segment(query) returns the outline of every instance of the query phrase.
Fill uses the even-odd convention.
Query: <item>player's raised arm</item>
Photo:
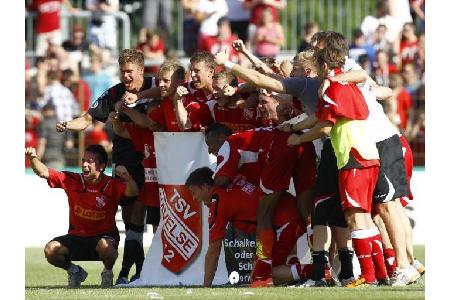
[[[224,65],[228,69],[232,71],[235,75],[239,77],[246,82],[247,82],[258,87],[273,91],[280,93],[286,93],[283,85],[281,81],[275,79],[260,73],[258,71],[243,67],[237,64],[235,64],[229,61],[229,55],[226,50],[220,52],[216,54],[215,59],[217,64]]]
[[[148,128],[154,131],[158,131],[161,129],[160,128],[159,124],[150,119],[147,115],[139,112],[125,105],[124,101],[119,101],[121,102],[116,103],[116,111],[126,114],[134,123],[141,127]]]
[[[154,87],[152,87],[152,88],[141,91],[136,94],[128,92],[127,92],[122,96],[122,100],[124,100],[126,104],[130,104],[134,103],[138,100],[141,99],[145,99],[160,98],[161,94],[160,90],[158,86]]]
[[[287,142],[289,146],[294,146],[299,145],[303,143],[310,142],[322,137],[325,135],[329,135],[333,125],[331,122],[327,121],[320,121],[310,130],[300,135],[296,134],[292,134],[288,139]]]
[[[25,149],[25,154],[30,162],[32,168],[35,174],[42,178],[48,179],[49,178],[49,174],[48,167],[44,164],[37,158],[36,149],[32,147],[28,147],[26,148]]]
[[[188,113],[183,103],[183,96],[189,93],[185,86],[178,86],[175,94],[173,97],[173,105],[175,109],[175,113],[179,129],[182,131],[192,128],[192,124],[188,117]]]
[[[222,245],[222,239],[219,239],[209,244],[207,252],[205,256],[204,277],[204,286],[207,287],[211,287],[217,268],[219,258]]]

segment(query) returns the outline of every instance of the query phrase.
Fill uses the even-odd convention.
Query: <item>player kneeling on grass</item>
[[[71,261],[103,261],[104,267],[101,276],[101,287],[109,287],[113,285],[113,267],[118,255],[117,249],[120,237],[115,222],[115,216],[119,204],[125,205],[127,201],[120,200],[126,197],[136,197],[139,191],[135,182],[123,166],[117,166],[114,172],[124,180],[110,177],[104,174],[108,158],[105,149],[99,145],[91,145],[86,148],[82,161],[82,172],[78,173],[57,171],[49,168],[40,161],[37,157],[35,149],[30,147],[25,149],[25,153],[29,160],[34,173],[40,177],[45,178],[51,188],[63,188],[68,198],[70,214],[69,221],[69,231],[67,235],[60,236],[47,243],[44,250],[48,263],[68,271],[68,287],[79,287],[89,274],[80,266],[76,265]]]
[[[204,286],[211,287],[215,275],[227,223],[231,222],[233,226],[245,232],[250,233],[256,232],[257,211],[260,199],[260,192],[257,186],[243,179],[237,179],[225,189],[214,185],[213,171],[207,167],[197,169],[190,174],[186,182],[187,186],[195,199],[209,207],[209,244],[205,259],[204,276]],[[306,231],[306,224],[300,220],[297,211],[295,197],[285,191],[280,198],[276,207],[273,219],[275,239],[272,250],[273,280],[276,285],[285,284],[294,281],[307,279],[311,272],[311,265],[285,265],[287,258],[298,239]]]

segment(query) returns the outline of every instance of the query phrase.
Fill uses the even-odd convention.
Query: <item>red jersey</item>
[[[400,41],[400,53],[402,64],[402,66],[409,63],[415,63],[417,59],[419,41],[417,40],[413,42],[409,41]]]
[[[213,193],[209,207],[209,243],[225,238],[225,229],[228,222],[232,222],[233,226],[247,233],[254,233],[256,230],[256,218],[259,201],[261,195],[257,187],[251,183],[244,180],[238,180],[226,189],[216,188]],[[293,220],[298,220],[297,206],[294,197],[288,193],[283,193],[278,203],[274,213],[273,222],[274,226],[279,227]]]
[[[77,84],[75,84],[71,90],[74,96],[80,105],[83,111],[87,111],[91,105],[90,101],[91,97],[91,91],[87,82],[81,79],[79,79]]]
[[[212,123],[212,118],[206,105],[206,104],[195,101],[192,95],[188,94],[189,95],[183,96],[183,104],[186,109],[188,114],[188,118],[192,124],[191,128],[184,131],[200,131],[201,127],[206,127]],[[157,108],[150,112],[149,117],[154,121],[161,125],[165,126],[167,131],[172,132],[180,132],[176,116],[175,109],[172,103],[172,100],[168,98],[164,98],[161,104]]]
[[[190,94],[189,95],[191,99],[200,103],[205,103],[208,101],[213,99],[213,94],[206,95],[204,91],[202,90],[196,89],[193,85],[191,81],[189,81],[186,86]]]
[[[165,50],[165,45],[163,40],[159,38],[159,42],[156,45],[152,46],[147,45],[147,43],[141,43],[137,45],[136,49],[141,51],[145,54],[144,50],[146,50],[152,52],[157,52],[162,51],[163,54]],[[157,66],[145,66],[144,69],[144,73],[149,74],[147,73],[157,74],[159,70],[159,66],[155,65]]]
[[[407,126],[408,116],[408,112],[412,107],[413,109],[413,101],[411,96],[406,89],[402,88],[398,95],[397,96],[397,113],[400,119],[400,125],[399,127],[404,130],[405,130]]]
[[[37,18],[36,31],[38,34],[51,32],[60,29],[60,13],[62,0],[34,0],[31,6],[31,9],[37,11]]]
[[[256,128],[258,129],[249,130],[244,132],[236,133],[228,137],[218,152],[217,159],[217,167],[214,176],[224,176],[232,180],[240,173],[249,182],[259,185],[261,169],[264,158],[272,144],[272,142],[276,133],[276,129],[272,128]]]
[[[259,5],[254,6],[250,13],[251,13],[250,19],[250,23],[253,24],[258,25],[261,23],[262,19],[262,15],[265,9],[270,8],[272,12],[273,18],[273,22],[278,22],[279,20],[279,12],[276,8],[271,5],[261,4],[257,4]],[[245,0],[245,2],[251,2],[255,0],[253,0]],[[281,0],[274,0],[277,2],[281,2]]]
[[[216,123],[220,123],[225,125],[231,129],[234,133],[238,132],[242,132],[257,127],[257,112],[256,108],[239,108],[241,107],[229,108],[220,106],[216,100],[211,100],[207,102],[212,117]]]
[[[369,113],[367,104],[361,92],[354,83],[349,83],[334,82],[330,81],[330,85],[326,91],[323,98],[319,99],[316,116],[320,121],[330,121],[334,125],[339,119],[344,118],[352,120],[363,120],[367,119]],[[350,155],[357,163],[364,167],[367,167],[380,164],[378,159],[366,160],[360,155],[356,149],[351,148]],[[336,69],[335,74],[343,73],[341,70]]]
[[[51,188],[63,188],[68,198],[70,214],[69,224],[69,234],[86,237],[117,231],[115,220],[115,216],[120,200],[125,196],[126,184],[120,179],[113,178],[103,174],[99,183],[92,185],[85,182],[82,174],[70,172],[60,172],[49,168],[49,178],[46,180]]]
[[[215,55],[219,52],[226,50],[229,54],[230,55],[229,60],[236,63],[239,61],[239,53],[232,47],[232,43],[233,41],[238,39],[237,35],[232,34],[227,40],[221,40],[216,36],[209,36],[204,39],[201,44],[200,47],[199,51],[206,51],[211,53]]]
[[[146,128],[142,128],[133,123],[125,123],[125,126],[130,134],[131,140],[136,151],[143,153],[143,158],[142,162],[145,172],[145,180],[144,185],[139,195],[139,200],[148,206],[159,207],[159,198],[158,189],[157,172],[155,151],[154,142],[154,132]]]

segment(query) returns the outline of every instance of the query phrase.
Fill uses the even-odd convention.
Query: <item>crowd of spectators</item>
[[[66,0],[33,0],[26,10],[37,12],[35,31],[36,35],[35,57],[26,61],[25,117],[26,129],[25,144],[36,148],[40,159],[57,167],[77,164],[76,153],[80,138],[84,138],[84,144],[101,144],[110,150],[112,131],[108,124],[97,123],[84,135],[61,135],[53,131],[55,122],[73,119],[88,108],[107,88],[118,82],[117,64],[114,55],[118,49],[118,37],[116,19],[107,13],[119,10],[119,0],[85,0],[83,7],[75,7],[73,2]],[[286,8],[287,0],[183,0],[179,2],[166,1],[143,1],[143,28],[137,33],[138,41],[134,47],[142,51],[146,59],[146,73],[157,74],[159,64],[169,57],[174,57],[174,50],[169,48],[168,37],[172,32],[173,17],[171,11],[175,5],[180,5],[183,11],[183,48],[186,58],[202,49],[214,54],[226,48],[234,62],[248,65],[248,60],[239,53],[234,53],[230,42],[237,39],[243,40],[250,51],[258,57],[272,58],[275,66],[280,67],[282,61],[277,61],[281,50],[285,45],[285,31],[280,22],[280,11]],[[351,39],[349,56],[360,64],[378,84],[391,87],[394,92],[393,97],[383,103],[386,113],[394,124],[398,126],[410,142],[414,152],[416,165],[424,165],[425,109],[425,0],[396,1],[408,5],[409,9],[387,0],[378,1],[374,13],[364,18],[360,27],[354,29]],[[92,15],[87,24],[74,22],[70,28],[69,38],[64,42],[61,37],[60,11],[64,7],[71,12],[83,9],[91,11]],[[298,52],[307,49],[312,35],[321,29],[316,20],[301,20],[305,34],[299,38]]]

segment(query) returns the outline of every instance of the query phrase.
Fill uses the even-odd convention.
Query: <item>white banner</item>
[[[204,265],[204,259],[208,246],[208,209],[194,200],[184,186],[185,181],[190,173],[197,168],[210,165],[215,162],[210,159],[204,139],[203,133],[155,133],[155,148],[158,170],[158,181],[160,185],[161,221],[146,257],[140,279],[133,282],[129,286],[156,285],[203,285]],[[223,248],[213,284],[224,284],[229,281],[225,265]]]

